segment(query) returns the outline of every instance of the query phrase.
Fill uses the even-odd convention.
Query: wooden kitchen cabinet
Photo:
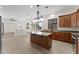
[[[65,35],[65,42],[72,43],[72,33],[70,32],[66,32]]]
[[[79,10],[78,8],[77,15],[77,27],[79,27]]]
[[[62,41],[64,38],[64,33],[62,32],[54,32],[52,35],[52,37],[53,39]]]
[[[64,18],[64,27],[70,27],[71,25],[71,19],[70,15],[65,15]]]
[[[59,27],[70,27],[71,25],[71,16],[69,15],[63,15],[65,16],[60,16],[59,19]]]
[[[77,24],[75,23],[77,22],[76,13],[72,13],[71,16],[71,27],[76,27]]]
[[[36,34],[32,34],[31,37],[32,38],[31,42],[34,42],[35,44],[39,43],[37,41],[37,36],[34,35]]]
[[[59,27],[64,27],[64,16],[60,16],[59,19]]]
[[[79,27],[79,8],[77,11],[70,14],[59,16],[59,27]]]
[[[33,43],[44,48],[49,49],[50,49],[52,45],[52,41],[50,37],[50,35],[44,36],[45,35],[41,35],[38,33],[39,34],[34,33],[36,34],[32,33],[30,35],[30,39],[31,43]]]
[[[61,41],[69,43],[72,43],[72,33],[70,32],[54,32],[51,37],[52,37],[52,39]]]

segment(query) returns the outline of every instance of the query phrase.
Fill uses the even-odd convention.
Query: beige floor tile
[[[39,46],[32,43],[30,43],[30,35],[31,34],[27,33],[23,35],[19,35],[15,34],[17,35],[13,34],[8,35],[10,34],[8,34],[4,35],[2,43],[2,53],[5,54],[71,54],[75,53],[73,48],[71,44],[59,41],[53,40],[52,41],[52,48],[49,50],[43,48]]]

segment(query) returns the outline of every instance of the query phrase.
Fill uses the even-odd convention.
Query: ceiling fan
[[[13,21],[17,21],[15,19],[11,18],[8,20]]]

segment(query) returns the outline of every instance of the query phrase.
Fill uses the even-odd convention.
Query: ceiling
[[[18,20],[21,19],[27,19],[36,17],[37,13],[36,15],[37,7],[36,5],[30,6],[32,5],[0,5],[0,10],[1,14],[3,17],[4,18],[11,18],[12,17]],[[39,7],[40,15],[46,16],[44,15],[50,15],[52,14],[55,15],[53,14],[58,15],[64,13],[69,12],[76,9],[76,11],[79,7],[79,5],[40,5]]]

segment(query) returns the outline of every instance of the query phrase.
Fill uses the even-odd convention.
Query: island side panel
[[[32,39],[30,41],[33,43],[38,45],[44,48],[49,49],[51,48],[52,42],[52,41],[49,35],[47,36],[40,35],[34,34],[31,33],[30,35],[32,36],[30,38]]]

